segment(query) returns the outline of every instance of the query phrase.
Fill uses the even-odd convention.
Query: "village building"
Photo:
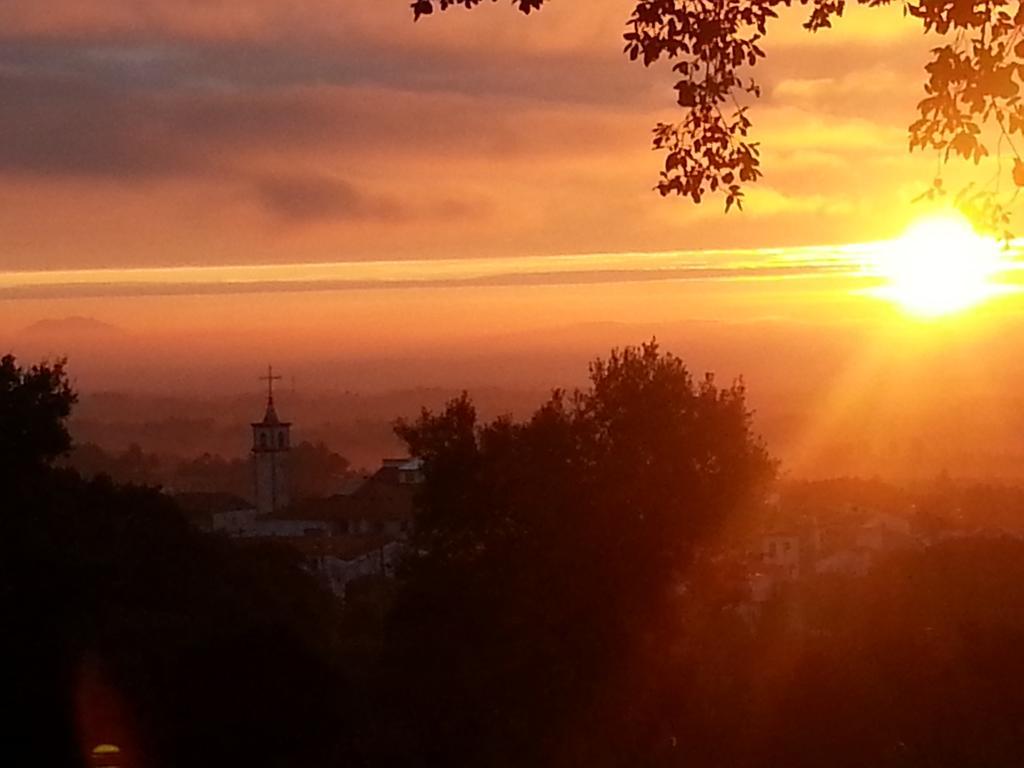
[[[800,536],[792,532],[774,531],[763,536],[761,543],[761,561],[765,569],[769,570],[773,575],[783,579],[794,579],[800,577],[801,559],[801,543]]]
[[[772,522],[751,537],[746,559],[746,597],[736,605],[737,612],[748,622],[755,622],[768,604],[783,599],[792,628],[801,627],[800,591],[817,578],[857,578],[865,576],[881,559],[895,552],[924,546],[926,542],[914,534],[909,517],[852,505],[844,505],[833,509],[813,510],[803,515],[783,515],[780,523],[777,507]]]
[[[262,420],[252,423],[253,503],[229,494],[184,494],[178,500],[198,525],[213,533],[241,539],[270,539],[301,552],[306,568],[318,575],[333,592],[343,598],[348,584],[361,576],[392,576],[412,530],[414,519],[414,496],[423,479],[422,461],[406,458],[384,459],[378,470],[366,476],[347,479],[336,493],[327,497],[293,500],[289,485],[289,462],[291,445],[290,422],[280,420],[275,407],[273,383],[281,378],[268,369],[266,406]]]

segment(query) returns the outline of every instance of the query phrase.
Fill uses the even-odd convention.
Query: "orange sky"
[[[918,322],[868,293],[857,250],[834,246],[893,237],[927,209],[910,204],[934,173],[934,157],[906,152],[906,131],[920,96],[930,40],[896,8],[852,8],[836,29],[811,35],[800,28],[804,8],[788,11],[771,28],[758,75],[765,93],[752,112],[766,177],[749,191],[744,212],[725,215],[716,198],[700,206],[652,192],[662,160],[648,148],[652,124],[676,117],[668,68],[645,69],[621,56],[621,34],[629,0],[553,0],[541,13],[523,17],[503,2],[412,21],[407,0],[222,1],[218,0],[8,0],[0,4],[0,346],[28,358],[69,353],[82,391],[114,388],[180,392],[248,390],[269,359],[313,389],[501,385],[527,388],[580,382],[590,356],[656,335],[699,370],[747,376],[753,401],[788,462],[829,455],[851,425],[872,438],[878,461],[898,424],[904,449],[927,422],[932,439],[965,434],[967,414],[979,417],[973,446],[995,440],[1005,462],[1016,462],[1017,425],[1001,416],[1024,384],[1021,301],[1010,294],[953,321]],[[857,472],[858,448],[834,465]],[[957,397],[932,387],[946,375]]]
[[[647,70],[621,56],[621,29],[632,4],[625,0],[560,0],[526,18],[503,3],[439,14],[413,24],[406,0],[215,1],[155,0],[6,0],[0,14],[0,269],[34,269],[172,264],[225,264],[639,251],[854,242],[892,235],[907,223],[910,198],[930,179],[933,158],[906,154],[906,126],[913,117],[930,41],[898,9],[853,9],[836,29],[812,35],[800,29],[801,11],[788,12],[769,33],[768,62],[759,68],[765,95],[754,112],[767,177],[750,192],[746,213],[725,218],[716,199],[701,207],[652,194],[661,158],[649,150],[649,130],[656,120],[675,117],[671,74],[664,66]]]

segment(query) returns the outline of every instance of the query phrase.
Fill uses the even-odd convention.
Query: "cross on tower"
[[[273,403],[273,382],[282,379],[281,375],[274,376],[272,365],[268,365],[268,371],[266,376],[259,377],[259,380],[263,381],[267,381],[268,387],[268,403]]]

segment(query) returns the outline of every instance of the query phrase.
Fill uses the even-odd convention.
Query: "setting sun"
[[[979,235],[964,217],[946,215],[921,220],[912,225],[900,238],[883,244],[877,255],[875,268],[887,283],[873,293],[897,303],[912,314],[928,317],[943,315],[972,307],[1003,291],[1003,287],[994,282],[995,276],[1005,268],[1002,248],[995,239]]]

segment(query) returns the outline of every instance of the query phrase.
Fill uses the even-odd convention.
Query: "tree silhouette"
[[[390,653],[397,680],[402,680],[415,759],[474,765],[541,764],[557,759],[579,764],[605,764],[607,753],[633,754],[640,761],[658,737],[657,701],[665,689],[650,678],[659,665],[652,660],[671,646],[678,631],[676,592],[700,543],[742,505],[755,500],[773,465],[752,433],[742,385],[719,389],[710,377],[695,383],[680,359],[661,353],[655,343],[617,351],[591,365],[591,386],[571,395],[557,392],[524,424],[504,419],[481,425],[467,395],[455,400],[440,414],[424,412],[417,421],[399,423],[397,430],[426,470],[412,551],[393,618]]]
[[[750,73],[765,55],[763,45],[770,21],[793,0],[636,0],[624,34],[626,55],[649,66],[662,59],[670,60],[678,79],[673,88],[684,116],[676,123],[658,123],[654,129],[654,147],[666,155],[657,189],[662,195],[679,194],[698,202],[708,193],[723,193],[726,207],[741,206],[744,182],[755,182],[761,175],[758,143],[750,141],[749,105],[760,95],[760,87]],[[980,136],[986,126],[998,135],[996,155],[1008,150],[1014,157],[1011,176],[1014,189],[1024,186],[1024,161],[1013,140],[1024,135],[1024,106],[1019,97],[1024,78],[1024,40],[1020,33],[1024,18],[1024,4],[1000,0],[976,3],[947,0],[910,0],[904,3],[905,13],[921,22],[924,31],[946,36],[951,41],[932,49],[932,60],[926,65],[925,98],[918,105],[920,116],[909,128],[910,149],[933,149],[944,163],[953,155],[979,163],[991,150]],[[1008,221],[1005,196],[998,195],[1001,170],[987,185],[971,185],[958,195],[958,202],[993,225],[1004,228]],[[847,0],[799,0],[811,9],[803,27],[813,32],[831,27],[845,10]],[[414,18],[456,6],[472,8],[484,0],[413,0]],[[511,0],[524,14],[541,8],[548,0]],[[858,4],[875,7],[889,4],[889,0],[858,0]],[[925,195],[942,194],[941,174]]]
[[[289,459],[290,479],[292,486],[292,498],[299,500],[327,496],[334,492],[339,482],[350,470],[350,462],[343,456],[333,451],[323,442],[312,443],[308,441],[302,441],[291,448]]]
[[[99,743],[119,746],[118,765],[274,766],[350,762],[347,724],[354,719],[338,654],[338,606],[333,596],[308,573],[294,551],[269,544],[241,546],[190,527],[173,501],[153,488],[114,484],[106,475],[90,481],[52,462],[71,442],[65,425],[74,397],[62,364],[21,369],[9,355],[0,366],[0,443],[4,463],[0,523],[0,606],[5,628],[0,639],[0,703],[5,711],[3,740],[10,754],[24,754],[40,765],[73,766],[89,764],[90,751]]]
[[[67,419],[78,396],[73,391],[64,367],[65,361],[59,360],[52,364],[42,363],[26,369],[18,365],[13,355],[8,354],[0,358],[0,476],[7,475],[15,477],[24,472],[46,466],[68,451],[71,446],[71,439],[67,429]]]
[[[922,550],[891,555],[864,578],[812,583],[800,598],[808,631],[776,642],[786,646],[785,674],[776,674],[773,691],[767,686],[770,664],[765,650],[754,648],[760,658],[748,672],[765,694],[746,711],[750,721],[765,723],[762,732],[748,742],[749,753],[758,755],[757,763],[811,768],[825,764],[843,766],[1001,766],[1015,764],[1024,745],[1019,719],[1024,703],[1024,666],[1018,649],[1024,637],[1024,601],[1015,586],[1024,575],[1024,543],[1012,537],[975,537],[949,539]]]

